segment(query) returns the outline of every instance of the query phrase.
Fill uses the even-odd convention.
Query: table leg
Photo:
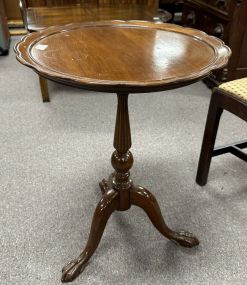
[[[118,194],[115,190],[111,190],[104,194],[99,203],[95,211],[92,223],[91,228],[90,234],[85,248],[82,252],[77,259],[73,260],[64,267],[62,271],[62,277],[61,282],[70,282],[74,280],[83,270],[87,262],[95,251],[100,241],[104,231],[107,222],[109,218],[113,211],[117,209],[118,205]]]
[[[46,79],[39,75],[40,88],[43,102],[45,103],[46,102],[50,102],[48,87],[48,84],[47,79]]]
[[[184,231],[175,232],[167,226],[163,218],[158,204],[154,196],[146,189],[140,186],[134,186],[132,181],[130,178],[130,170],[134,161],[132,154],[129,150],[131,146],[131,136],[129,120],[128,105],[128,94],[118,94],[118,103],[115,130],[114,139],[114,143],[113,143],[115,150],[112,155],[111,162],[115,172],[109,177],[108,181],[104,180],[99,184],[103,195],[97,207],[95,212],[87,245],[78,258],[69,263],[68,265],[63,268],[62,278],[62,282],[69,282],[76,278],[83,270],[86,263],[93,254],[99,243],[108,219],[114,210],[123,211],[128,210],[133,205],[139,206],[146,212],[154,226],[159,230],[162,235],[182,246],[187,247],[192,247],[198,245],[199,243],[198,239],[188,232]]]
[[[152,223],[161,234],[167,238],[182,246],[187,247],[192,247],[198,245],[199,243],[198,239],[189,232],[183,230],[178,232],[171,230],[166,224],[164,220],[157,201],[153,194],[146,189],[140,186],[136,186],[132,188],[130,192],[131,204],[141,207],[146,213],[150,219]]]

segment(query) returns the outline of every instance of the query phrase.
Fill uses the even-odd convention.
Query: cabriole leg
[[[151,192],[144,188],[140,186],[134,186],[130,192],[130,196],[131,204],[141,207],[146,213],[150,219],[153,224],[160,233],[167,238],[177,243],[182,246],[187,247],[192,247],[198,245],[199,243],[198,239],[190,233],[186,231],[182,231],[176,232],[170,229],[166,224],[164,220],[157,201]]]
[[[118,208],[119,200],[118,193],[114,190],[110,190],[104,194],[101,199],[95,211],[92,223],[91,228],[90,234],[85,248],[82,252],[77,259],[73,260],[64,267],[62,271],[62,277],[61,282],[69,282],[74,280],[84,269],[87,262],[93,254],[98,246],[104,231],[107,222],[111,214]]]

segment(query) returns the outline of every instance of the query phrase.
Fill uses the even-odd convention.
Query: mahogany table
[[[102,22],[66,25],[61,27],[57,26],[35,33],[27,35],[15,47],[17,58],[21,63],[32,68],[41,76],[67,85],[98,91],[117,93],[118,102],[116,120],[114,140],[114,151],[111,158],[112,165],[115,170],[108,180],[100,181],[100,187],[103,195],[96,208],[93,218],[90,234],[85,248],[79,256],[63,268],[62,275],[62,282],[73,281],[82,271],[86,263],[93,254],[99,243],[108,219],[115,210],[120,211],[128,210],[133,205],[141,207],[146,213],[153,224],[162,235],[184,247],[192,247],[199,244],[198,238],[186,231],[175,232],[166,225],[155,197],[144,187],[134,185],[130,177],[130,170],[133,164],[133,157],[130,151],[131,143],[131,136],[128,109],[128,93],[154,92],[160,90],[166,90],[190,84],[210,74],[212,70],[222,67],[226,64],[231,53],[229,48],[220,40],[199,31],[169,24],[158,24],[141,21],[111,21],[109,22]]]

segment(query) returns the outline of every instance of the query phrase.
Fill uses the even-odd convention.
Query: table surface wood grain
[[[15,48],[18,61],[32,68],[41,75],[49,79],[61,82],[65,84],[99,91],[118,92],[146,92],[169,89],[188,84],[206,76],[213,70],[224,66],[227,62],[230,55],[230,49],[223,42],[200,31],[169,24],[140,21],[109,21],[67,25],[51,27],[41,31],[27,35]]]

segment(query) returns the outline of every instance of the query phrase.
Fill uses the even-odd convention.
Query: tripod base
[[[159,206],[155,197],[146,189],[140,186],[132,186],[128,189],[123,190],[126,192],[123,196],[121,192],[112,188],[112,182],[108,183],[105,179],[99,184],[103,195],[96,208],[92,222],[90,234],[85,248],[79,256],[78,258],[72,261],[65,266],[62,271],[62,282],[72,282],[83,270],[87,262],[95,251],[101,239],[107,222],[111,214],[116,210],[121,210],[121,205],[123,202],[121,196],[129,200],[130,205],[135,205],[141,207],[146,213],[155,227],[162,235],[180,245],[184,247],[192,247],[198,245],[199,243],[198,239],[190,233],[185,231],[179,231],[177,232],[170,229],[166,224],[161,213]]]

